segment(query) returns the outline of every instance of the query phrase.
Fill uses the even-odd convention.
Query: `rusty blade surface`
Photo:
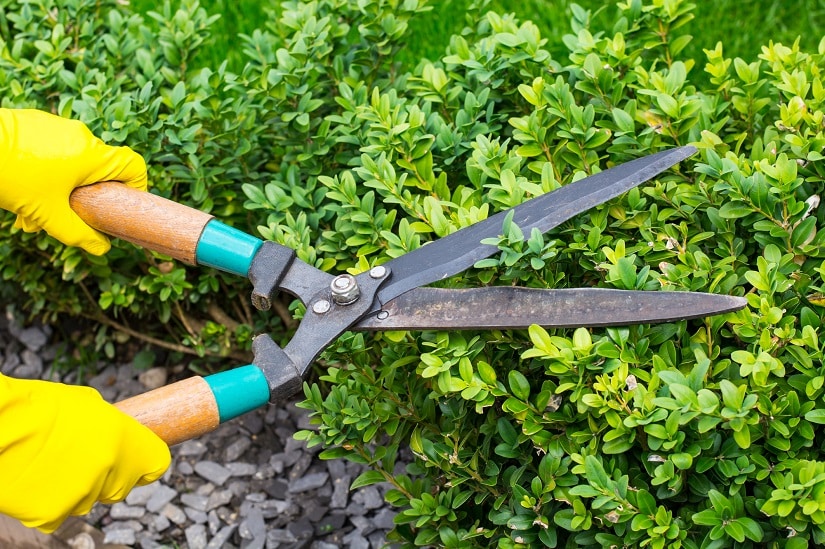
[[[418,288],[387,302],[380,313],[361,320],[352,329],[364,331],[401,330],[522,329],[534,324],[560,328],[614,326],[666,322],[703,317],[731,312],[744,308],[747,302],[743,297],[689,292],[635,291],[595,288],[569,289],[539,289],[515,287],[486,287],[467,289]]]

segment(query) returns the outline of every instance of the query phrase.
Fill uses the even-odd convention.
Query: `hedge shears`
[[[603,288],[547,289],[496,286],[455,289],[424,287],[457,274],[498,252],[498,247],[482,242],[500,235],[506,215],[528,236],[534,228],[544,232],[659,175],[697,151],[688,145],[635,159],[554,190],[436,240],[357,275],[326,273],[296,258],[296,251],[274,242],[262,240],[218,221],[209,214],[158,196],[108,182],[77,188],[70,197],[72,207],[92,228],[195,266],[206,266],[248,278],[252,286],[251,301],[258,310],[268,310],[277,292],[284,291],[301,300],[307,310],[289,343],[282,349],[266,333],[253,338],[253,363],[204,377],[191,377],[120,402],[116,405],[150,428],[170,445],[207,433],[226,421],[271,402],[281,401],[300,391],[312,363],[328,345],[347,330],[421,330],[522,329],[534,324],[546,327],[593,327],[666,322],[733,312],[746,306],[745,298],[693,292],[616,290]]]

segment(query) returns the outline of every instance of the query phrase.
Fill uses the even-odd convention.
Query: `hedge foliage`
[[[3,106],[33,106],[82,119],[108,142],[128,144],[146,156],[154,192],[213,213],[226,222],[297,249],[300,258],[326,270],[359,272],[510,206],[617,163],[678,145],[695,144],[701,152],[667,174],[544,235],[523,235],[516,226],[503,227],[498,257],[446,282],[448,286],[507,285],[703,291],[747,296],[749,307],[738,313],[696,321],[606,329],[346,334],[325,352],[302,405],[312,410],[319,429],[298,434],[330,457],[343,456],[372,466],[353,486],[390,482],[389,499],[400,511],[393,537],[405,546],[482,547],[769,547],[794,549],[825,543],[825,423],[823,211],[819,207],[823,178],[825,41],[815,53],[768,41],[757,60],[728,59],[722,44],[706,49],[703,63],[684,56],[693,5],[681,0],[618,2],[612,28],[595,28],[589,12],[577,7],[564,40],[570,58],[551,57],[535,24],[472,6],[467,25],[438,62],[423,62],[411,73],[399,71],[392,58],[403,45],[408,19],[426,7],[418,0],[323,0],[283,3],[280,14],[239,42],[247,61],[241,74],[189,65],[194,51],[208,42],[211,17],[192,0],[141,19],[112,0],[4,1],[0,27],[0,94]],[[245,282],[178,265],[123,243],[104,258],[92,258],[41,235],[16,234],[0,243],[3,283],[21,289],[30,311],[47,319],[80,314],[122,331],[140,323],[143,333],[203,353],[229,354],[263,328],[288,339],[291,317],[264,319],[248,311]],[[415,460],[402,469],[398,456],[409,448]]]

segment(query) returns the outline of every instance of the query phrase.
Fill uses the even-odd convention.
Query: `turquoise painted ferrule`
[[[253,365],[247,365],[216,374],[211,375],[204,378],[212,391],[216,401],[221,423],[263,406],[269,402],[270,393],[268,384],[261,370]]]
[[[207,223],[199,240],[196,249],[196,260],[198,264],[212,267],[241,276],[247,276],[252,260],[263,242],[257,238],[213,219]]]

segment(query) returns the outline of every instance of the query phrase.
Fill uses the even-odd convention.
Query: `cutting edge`
[[[516,287],[485,287],[462,289],[421,288],[405,293],[386,304],[378,314],[367,317],[357,323],[352,329],[373,331],[390,330],[405,330],[522,329],[534,324],[552,328],[595,327],[671,322],[735,312],[747,306],[746,298],[726,295],[692,292],[660,291],[636,291],[601,288],[545,289]]]

